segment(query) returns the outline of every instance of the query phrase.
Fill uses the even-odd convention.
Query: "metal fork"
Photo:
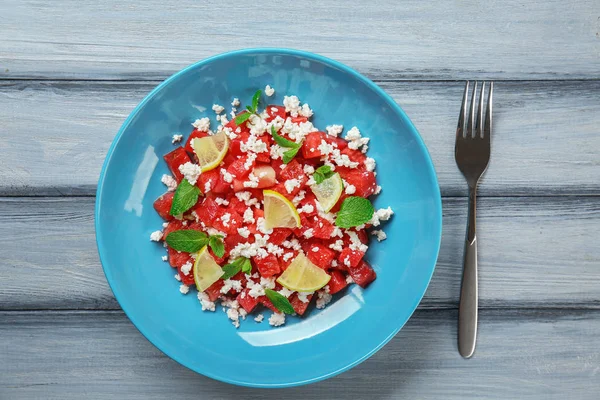
[[[462,283],[461,288],[459,311],[458,334],[458,348],[461,355],[466,358],[470,358],[473,354],[475,349],[477,332],[478,306],[477,247],[476,224],[476,192],[479,179],[487,168],[490,156],[490,141],[492,125],[492,106],[493,82],[489,82],[489,95],[485,112],[485,121],[484,123],[483,106],[485,91],[485,81],[481,85],[477,112],[475,116],[475,109],[477,89],[477,81],[473,86],[468,118],[466,116],[469,84],[467,80],[463,96],[456,134],[455,157],[457,165],[467,181],[469,189],[469,205],[467,230],[464,254]]]

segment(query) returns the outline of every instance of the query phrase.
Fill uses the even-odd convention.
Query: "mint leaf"
[[[175,250],[191,253],[199,251],[202,248],[208,244],[208,236],[203,232],[195,230],[178,230],[168,234],[165,240],[168,245]]]
[[[229,279],[239,273],[241,269],[241,267],[239,264],[231,263],[232,264],[228,264],[223,267],[224,274],[222,275],[221,279],[225,280]]]
[[[252,266],[250,260],[246,258],[245,257],[241,267],[242,272],[249,275],[252,271]]]
[[[183,214],[184,212],[188,210],[195,205],[201,192],[199,188],[189,183],[187,179],[183,179],[175,191],[170,211],[169,213],[174,216]]]
[[[223,257],[225,250],[224,244],[222,240],[222,236],[220,235],[211,235],[209,238],[209,245],[212,250],[217,257]]]
[[[278,310],[286,314],[294,314],[295,310],[287,298],[279,293],[271,289],[265,289],[265,293],[268,298]]]
[[[254,95],[252,99],[252,104],[253,112],[256,113],[257,111],[260,98],[262,92],[260,91],[262,90],[257,90]]]
[[[373,206],[369,200],[358,196],[352,196],[345,199],[341,206],[336,218],[335,223],[338,227],[345,228],[355,227],[370,221],[373,216],[374,212]]]
[[[271,126],[271,134],[273,137],[275,141],[279,146],[287,148],[295,148],[300,147],[300,144],[294,142],[287,139],[286,139],[278,134],[274,126]]]
[[[301,147],[296,147],[284,152],[283,157],[283,162],[284,164],[288,164],[297,154],[300,148]]]
[[[249,113],[254,113],[255,111],[251,108],[253,107],[247,106],[246,107],[246,111],[247,109]]]
[[[331,167],[327,165],[323,165],[325,166],[318,167],[313,176],[313,177],[318,185],[335,174],[331,169]]]
[[[247,113],[243,113],[236,116],[234,120],[236,125],[240,125],[248,120],[252,114],[249,112],[245,112]]]

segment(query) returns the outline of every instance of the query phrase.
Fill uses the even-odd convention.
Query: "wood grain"
[[[480,240],[480,304],[482,308],[520,307],[560,308],[599,308],[598,291],[600,284],[600,248],[594,239],[600,237],[600,200],[596,198],[537,198],[484,198],[479,201],[478,233]],[[0,198],[0,252],[3,256],[0,261],[0,310],[38,309],[119,309],[107,284],[97,255],[93,224],[93,198]],[[457,304],[462,266],[463,241],[466,223],[466,198],[446,198],[443,203],[444,212],[442,245],[435,273],[421,308],[455,308]]]
[[[357,367],[339,376],[319,383],[292,389],[263,390],[235,387],[200,376],[171,360],[147,342],[121,312],[108,312],[65,313],[61,312],[0,312],[0,328],[2,359],[0,366],[0,399],[66,399],[95,398],[157,399],[187,397],[203,399],[224,399],[241,398],[249,400],[290,399],[365,399],[519,399],[562,399],[596,400],[600,387],[600,335],[600,314],[596,311],[564,315],[548,312],[523,315],[508,311],[486,311],[481,314],[478,349],[473,359],[463,361],[456,349],[456,313],[452,311],[416,312],[396,337],[373,357]]]
[[[236,2],[186,0],[168,3],[157,0],[124,3],[116,0],[98,2],[90,0],[49,2],[6,0],[0,3],[0,38],[0,78],[161,79],[195,61],[229,50],[259,46],[300,48],[337,59],[376,79],[532,79],[597,78],[600,71],[599,6],[596,0],[569,2],[554,0],[522,2],[518,0],[481,2],[475,1],[429,3],[418,0],[365,2],[336,0],[324,2],[313,0],[290,3],[283,7],[274,7],[267,1],[254,1],[252,11]]]
[[[0,195],[43,195],[50,196],[73,195],[93,195],[103,160],[112,139],[131,110],[158,82],[54,82],[0,81],[0,126],[6,137],[14,138],[0,143]],[[600,194],[600,159],[596,151],[600,146],[600,81],[569,82],[504,82],[496,84],[494,114],[494,130],[490,165],[480,187],[480,196]],[[407,112],[424,138],[435,165],[443,195],[461,196],[466,194],[466,184],[453,159],[454,133],[463,87],[462,82],[379,82]]]

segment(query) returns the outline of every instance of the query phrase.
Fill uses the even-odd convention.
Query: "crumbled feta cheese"
[[[314,210],[314,206],[311,204],[306,204],[302,207],[297,209],[298,213],[312,213]]]
[[[180,293],[184,294],[184,295],[188,293],[189,291],[189,286],[188,286],[184,284],[182,284],[179,289],[180,291]]]
[[[297,195],[293,198],[292,202],[295,206],[296,205],[305,198],[306,193],[304,190],[300,190]]]
[[[294,239],[284,241],[282,244],[283,247],[290,249],[290,248],[297,251],[301,250],[302,248],[299,242],[296,238],[292,238]]]
[[[374,194],[379,194],[381,192],[382,188],[380,185],[377,185],[376,190],[375,188]]]
[[[192,185],[194,185],[201,173],[201,169],[198,165],[191,162],[187,162],[179,166],[179,171],[183,174],[185,179]]]
[[[241,281],[239,280],[237,280],[227,279],[223,281],[223,285],[220,291],[222,294],[226,294],[232,289],[238,292],[239,292],[243,289]]]
[[[273,289],[275,288],[275,279],[273,278],[265,278],[261,277],[260,283],[264,288]]]
[[[367,171],[374,171],[376,164],[375,160],[373,158],[367,157],[364,162]]]
[[[303,170],[306,175],[310,175],[314,173],[315,171],[314,167],[308,164],[305,164],[303,168]]]
[[[172,137],[172,143],[174,144],[179,142],[183,139],[183,135],[179,134],[174,134]]]
[[[228,183],[232,183],[235,176],[228,172],[227,171],[226,169],[222,168],[220,169],[220,173],[223,177],[223,180]]]
[[[278,257],[282,256],[284,251],[283,248],[280,247],[271,243],[267,243],[267,252],[274,255]]]
[[[224,115],[217,115],[216,117],[217,121],[219,121],[222,125],[220,130],[224,129],[223,128],[229,121],[226,114],[222,114]]]
[[[270,85],[266,85],[265,90],[265,94],[269,97],[271,97],[275,92],[275,91]]]
[[[259,217],[256,223],[258,231],[266,235],[273,233],[273,229],[266,229],[265,224],[266,221],[265,220],[263,217]]]
[[[212,109],[216,114],[220,114],[224,111],[224,107],[220,105],[216,104],[213,104]]]
[[[226,199],[218,197],[217,197],[214,199],[216,204],[220,205],[225,206],[229,205],[229,201],[226,200]]]
[[[268,151],[266,143],[258,138],[255,134],[251,134],[245,142],[240,142],[240,151],[245,152],[250,152],[259,153]],[[263,133],[266,128],[264,126]]]
[[[334,150],[335,148],[333,144],[330,144],[328,143],[324,140],[323,139],[317,148],[322,155],[326,155],[331,154]]]
[[[163,222],[162,227],[164,228],[168,227],[169,223],[167,222]]]
[[[208,132],[210,128],[210,119],[206,117],[200,119],[198,119],[193,122],[192,125],[196,130],[204,132]]]
[[[248,228],[246,227],[242,227],[237,229],[239,235],[243,237],[244,238],[248,238],[250,234],[250,232]]]
[[[315,245],[312,249],[311,248],[312,252],[319,252],[320,248],[316,246]]]
[[[345,231],[349,237],[351,242],[349,246],[351,250],[360,251],[364,253],[368,250],[368,246],[362,243],[356,233],[350,230]]]
[[[210,300],[209,295],[204,292],[198,292],[198,293],[197,297],[201,304],[203,312],[204,311],[215,311],[215,303],[211,301]]]
[[[167,190],[168,192],[175,191],[178,185],[177,181],[170,175],[164,174],[163,175],[161,179],[161,182],[167,186]]]
[[[254,298],[257,298],[261,296],[265,295],[264,288],[260,284],[248,279],[247,282],[246,286],[249,290],[248,295]]]
[[[360,163],[356,162],[351,161],[347,154],[341,154],[340,150],[338,149],[334,149],[331,154],[331,159],[336,165],[351,168],[356,168],[359,164]]]
[[[244,213],[243,216],[243,222],[246,223],[253,223],[255,222],[254,215],[253,211],[249,208],[247,208]]]
[[[217,236],[217,235],[225,237],[227,236],[227,233],[223,232],[220,231],[211,227],[205,227],[204,225],[204,228],[209,236]],[[193,256],[196,253],[192,253]]]
[[[358,128],[355,126],[348,131],[345,137],[346,140],[351,141],[359,139],[362,137],[360,132]]]
[[[272,159],[282,159],[285,152],[289,150],[289,149],[282,147],[277,144],[273,144],[270,148],[270,155]],[[284,169],[286,166],[286,164],[281,164],[280,168]]]
[[[248,176],[248,181],[243,182],[243,186],[246,187],[254,188],[258,187],[259,178],[257,176],[256,177],[252,171]]]
[[[284,259],[282,260],[286,262],[289,261],[294,255],[294,253],[285,253],[282,258]]]
[[[311,300],[307,297],[313,294],[312,292],[299,292],[298,295],[298,300],[299,300],[304,303],[307,303]]]
[[[346,267],[350,268],[351,266],[351,265],[350,261],[349,256],[347,256],[343,259],[343,263]]]
[[[228,227],[229,227],[231,218],[231,214],[229,213],[224,213],[220,218],[223,224],[223,226]]]
[[[254,319],[257,323],[261,323],[263,320],[264,319],[264,315],[262,314],[258,314]]]
[[[181,272],[186,276],[188,276],[193,267],[193,265],[190,261],[187,262],[181,266]]]
[[[370,147],[366,144],[363,144],[361,151],[364,154],[366,154],[369,148]]]
[[[390,219],[390,218],[393,214],[393,212],[389,206],[388,208],[384,209],[380,209],[375,212],[372,218],[369,222],[372,225],[376,227],[380,225],[380,221],[386,221]]]
[[[174,277],[177,281],[181,281],[181,278],[179,274],[175,274]]]
[[[278,293],[287,298],[288,298],[295,292],[284,287],[282,289],[278,291]]]
[[[238,98],[234,98],[231,104],[234,107],[239,107],[240,105],[241,104],[239,99]]]
[[[277,115],[277,116],[267,123],[267,132],[271,134],[272,128],[273,126],[277,132],[278,131],[280,130],[284,127],[285,123],[285,120],[281,117]]]
[[[166,261],[164,262],[168,261],[168,256],[165,255],[161,257],[162,261]]]
[[[340,135],[343,130],[343,125],[332,125],[326,127],[327,134],[331,136],[337,137]]]
[[[299,115],[304,117],[309,118],[313,115],[313,111],[314,110],[310,109],[309,105],[305,103],[302,106],[298,111]]]
[[[334,243],[329,245],[329,248],[339,252],[343,251],[343,249],[344,241],[340,239],[341,240],[336,240]]]
[[[330,303],[332,299],[332,295],[326,292],[328,291],[325,290],[321,290],[317,292],[318,299],[317,297],[316,307],[319,309],[322,309],[326,307],[326,305]]]
[[[246,162],[244,164],[244,169],[246,170],[250,170],[250,169],[253,165],[257,157],[257,154],[253,153],[248,153]]]
[[[205,194],[211,191],[212,180],[209,179],[206,183],[205,181],[204,191],[204,195]]]
[[[259,136],[265,133],[267,129],[267,122],[261,117],[254,114],[248,119],[247,126],[250,130],[251,135],[248,140],[249,144],[254,136],[254,142],[257,142],[252,146],[260,146],[261,150],[254,150],[257,152],[266,151],[266,144],[260,140],[256,141],[256,136]],[[243,142],[240,147],[241,149],[245,146]],[[259,144],[262,143],[262,145]]]
[[[374,230],[370,233],[374,236],[376,236],[377,240],[380,242],[386,239],[387,237],[386,233],[382,230]]]
[[[304,237],[308,239],[313,237],[313,230],[314,229],[310,228],[306,230],[303,234]]]
[[[246,201],[250,200],[251,196],[251,193],[247,191],[243,191],[239,192],[236,192],[235,194],[237,198],[241,201]]]
[[[346,283],[349,284],[355,283],[354,282],[353,278],[349,275],[347,275],[346,279]]]
[[[316,184],[316,182],[313,176],[311,175],[308,180],[306,184],[306,185],[311,186]]]
[[[269,319],[269,324],[275,327],[280,326],[285,324],[285,315],[282,313],[273,313]]]
[[[346,186],[345,191],[346,194],[351,195],[355,193],[356,192],[356,188],[355,186],[350,184]]]
[[[284,104],[286,112],[289,112],[291,116],[296,117],[298,116],[298,113],[300,109],[300,104],[299,100],[297,96],[284,96],[283,104]]]
[[[300,187],[301,184],[299,179],[289,179],[284,182],[284,185],[288,193],[292,193],[296,187]]]
[[[153,232],[152,232],[150,236],[150,240],[152,241],[156,241],[157,242],[161,240],[163,236],[163,235],[162,231],[158,230]]]

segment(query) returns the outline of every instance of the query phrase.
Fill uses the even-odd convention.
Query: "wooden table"
[[[285,4],[191,1],[38,1],[2,0],[0,9],[0,399],[164,398],[241,399],[495,399],[598,399],[600,395],[600,54],[600,3],[596,0],[493,1],[427,2],[421,0],[364,2],[342,0],[291,2]],[[94,194],[101,163],[118,128],[137,103],[163,79],[188,64],[222,51],[257,46],[293,47],[320,53],[356,68],[389,92],[410,116],[426,142],[435,163],[443,196],[444,232],[436,273],[418,310],[398,336],[367,362],[335,378],[309,386],[285,390],[259,390],[235,387],[199,376],[166,357],[143,338],[121,311],[105,280],[96,250],[93,223]],[[480,329],[477,352],[472,360],[462,360],[456,349],[456,323],[466,211],[466,186],[453,161],[453,139],[464,79],[492,79],[496,81],[492,159],[480,189],[479,218],[480,256]]]

